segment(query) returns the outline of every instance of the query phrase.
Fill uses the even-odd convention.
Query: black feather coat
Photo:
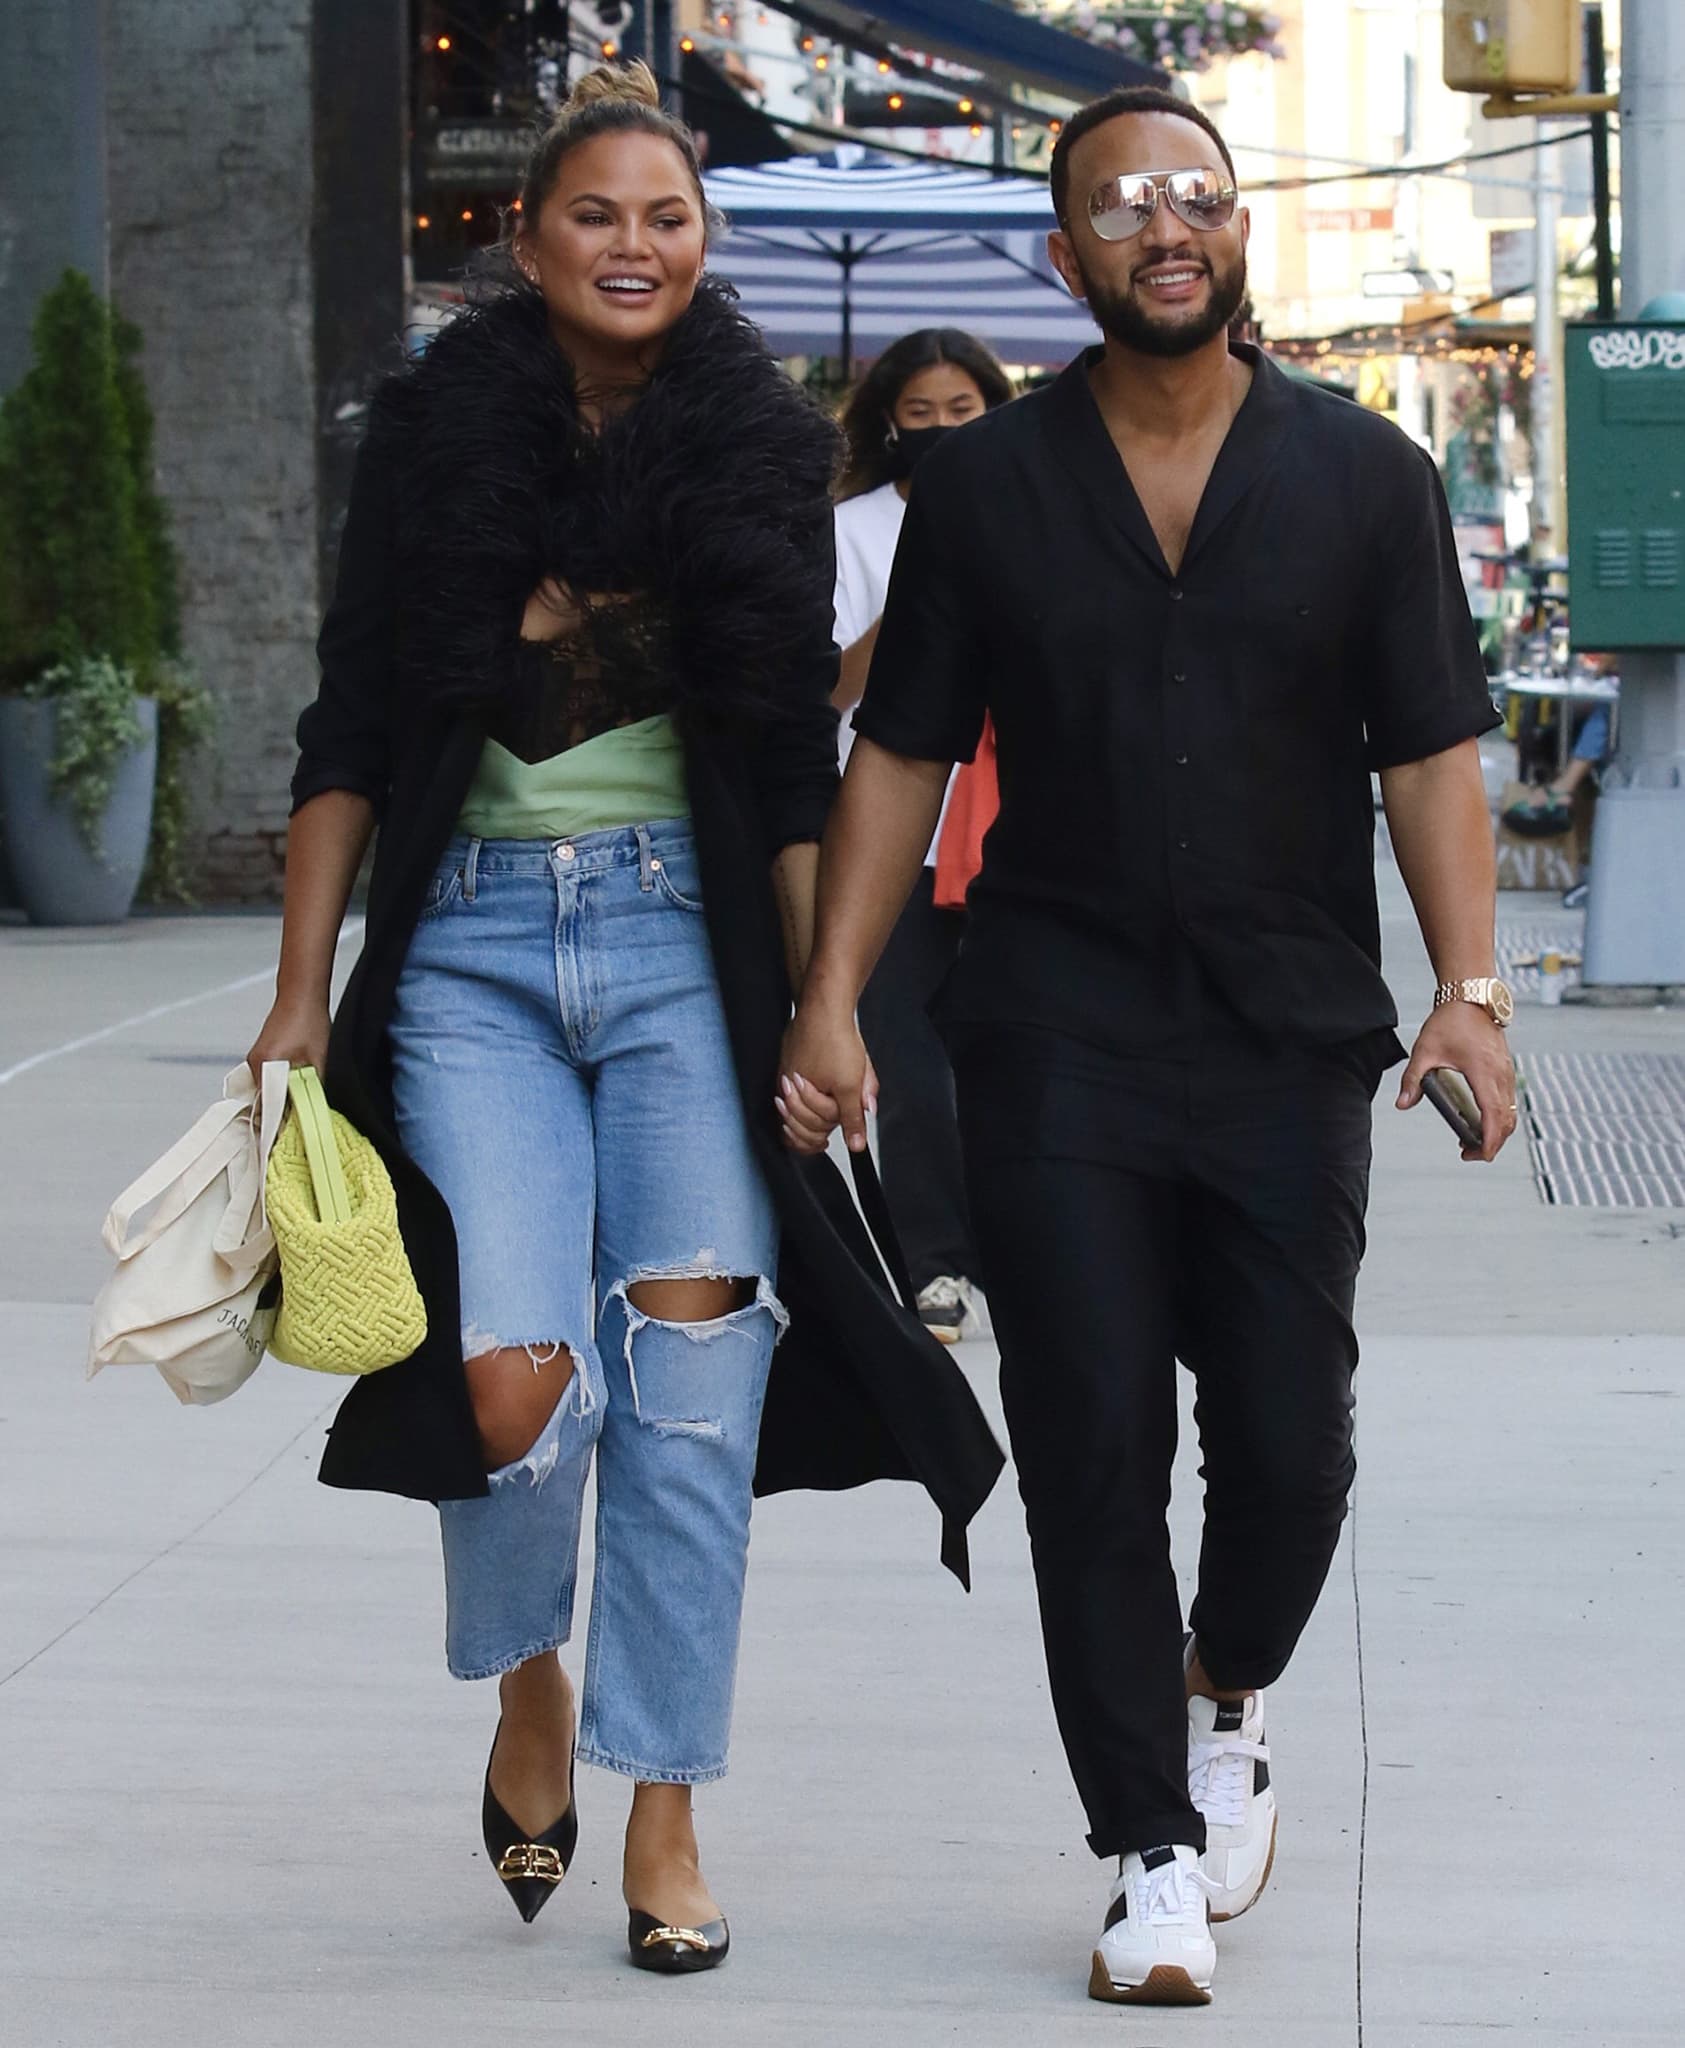
[[[883,1476],[921,1480],[942,1514],[944,1562],[966,1578],[965,1528],[997,1478],[1003,1458],[956,1363],[893,1298],[849,1192],[829,1161],[799,1161],[785,1149],[770,1104],[790,1001],[769,865],[783,846],[819,837],[836,782],[830,481],[836,445],[830,424],[780,370],[723,287],[704,285],[638,403],[593,439],[581,431],[569,365],[551,340],[536,294],[508,292],[463,316],[378,394],[353,482],[334,597],[320,637],[321,689],[300,721],[294,807],[333,787],[368,796],[381,816],[362,953],[335,1017],[327,1082],[334,1103],[376,1142],[394,1176],[406,1244],[428,1305],[429,1337],[412,1359],[357,1383],[338,1412],[320,1470],[324,1482],[433,1500],[481,1496],[487,1489],[460,1353],[455,1234],[446,1204],[401,1149],[394,1127],[385,1036],[393,995],[425,891],[456,823],[533,589],[549,574],[577,589],[638,590],[663,607],[677,661],[678,708],[710,935],[747,1123],[782,1219],[779,1286],[792,1326],[775,1354],[762,1429],[756,1490],[847,1487]]]

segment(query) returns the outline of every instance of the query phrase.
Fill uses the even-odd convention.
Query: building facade
[[[13,195],[0,219],[0,388],[28,367],[28,327],[39,294],[69,266],[85,271],[143,331],[145,375],[156,415],[159,480],[180,550],[187,656],[218,705],[217,737],[194,763],[192,868],[205,901],[268,901],[279,891],[295,718],[316,687],[314,641],[364,395],[376,366],[394,358],[405,304],[403,65],[409,36],[404,0],[170,0],[17,0],[8,33],[10,66],[0,188]]]

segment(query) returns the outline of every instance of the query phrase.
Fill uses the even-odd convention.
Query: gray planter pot
[[[56,747],[57,708],[50,700],[0,699],[0,809],[6,852],[21,901],[32,922],[44,925],[79,925],[121,922],[129,913],[144,865],[150,836],[157,749],[157,705],[152,699],[136,701],[144,741],[120,762],[100,831],[101,856],[93,854],[82,839],[72,811],[49,792],[48,772]]]

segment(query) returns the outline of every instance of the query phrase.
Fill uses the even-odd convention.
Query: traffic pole
[[[1628,651],[1620,657],[1621,699],[1618,757],[1604,777],[1590,874],[1583,979],[1589,990],[1685,988],[1685,648]],[[1623,0],[1621,62],[1621,307],[1623,319],[1636,320],[1656,301],[1685,291],[1685,4],[1680,0]]]
[[[1561,400],[1561,338],[1558,279],[1559,275],[1560,161],[1540,147],[1534,154],[1534,372],[1530,394],[1533,479],[1531,523],[1533,559],[1554,557],[1562,551],[1563,531],[1558,507],[1560,490],[1559,419]],[[1543,125],[1536,130],[1543,140]]]

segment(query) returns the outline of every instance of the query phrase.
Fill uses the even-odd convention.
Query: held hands
[[[264,1061],[279,1060],[294,1065],[309,1065],[320,1073],[325,1070],[330,1027],[330,1014],[326,1000],[305,1000],[294,998],[277,998],[246,1060],[255,1078],[260,1078]]]
[[[1431,1013],[1417,1038],[1402,1080],[1396,1107],[1408,1111],[1420,1101],[1423,1078],[1430,1072],[1451,1068],[1465,1077],[1480,1109],[1483,1142],[1479,1150],[1463,1150],[1465,1161],[1492,1161],[1515,1130],[1518,1123],[1515,1074],[1504,1032],[1476,1004],[1450,1001]]]
[[[782,1123],[786,1143],[797,1153],[810,1156],[824,1151],[831,1131],[840,1125],[850,1151],[866,1150],[866,1115],[876,1110],[878,1081],[851,1011],[829,1014],[814,1004],[802,1006],[785,1034],[775,1106]]]

